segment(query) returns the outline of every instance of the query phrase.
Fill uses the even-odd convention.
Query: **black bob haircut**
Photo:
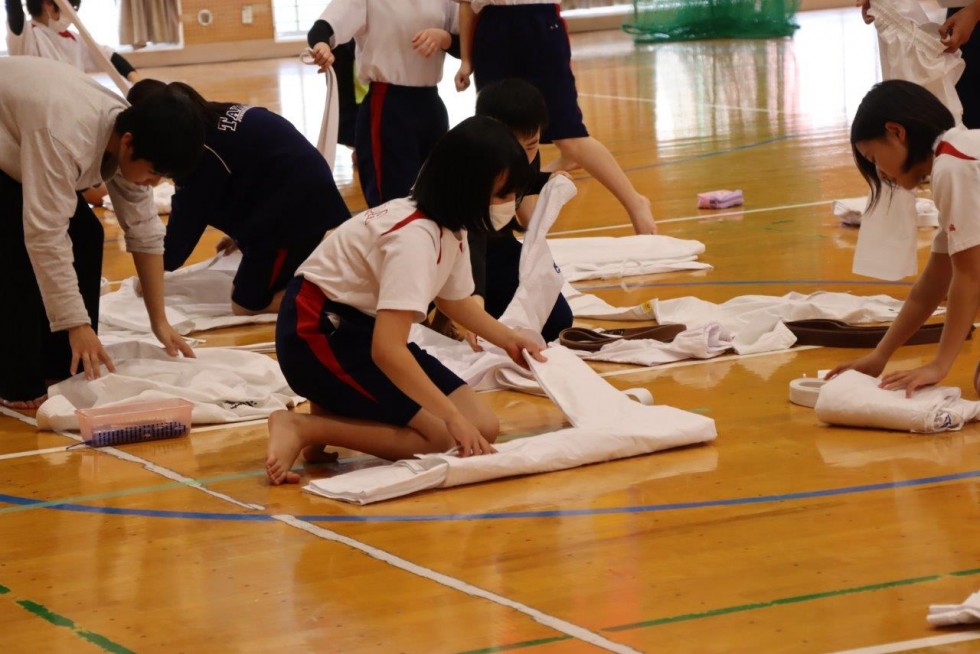
[[[32,16],[38,17],[43,14],[43,4],[44,0],[26,0],[27,9],[29,14]],[[76,11],[80,8],[81,0],[70,0],[70,4]],[[66,0],[51,0],[53,5],[60,10],[62,8],[60,3]]]
[[[892,122],[902,125],[906,131],[908,155],[903,165],[904,172],[931,157],[934,142],[941,134],[954,126],[955,122],[951,112],[930,92],[920,85],[902,80],[887,80],[873,86],[861,102],[851,126],[850,140],[854,159],[860,173],[871,189],[870,208],[876,205],[881,196],[882,182],[878,175],[875,165],[862,156],[856,147],[859,142],[883,138],[887,132],[886,123]]]
[[[171,177],[176,177],[189,173],[196,167],[201,155],[207,128],[215,122],[214,113],[206,101],[191,87],[179,82],[166,83],[148,79],[139,82],[130,89],[127,98],[132,104],[117,117],[114,129],[117,134],[131,133],[134,158],[150,161],[156,173]]]
[[[548,111],[544,97],[535,85],[521,79],[510,78],[497,81],[485,86],[477,96],[475,113],[479,116],[487,116],[499,120],[519,138],[530,138],[547,127],[549,119]]]
[[[521,195],[528,185],[531,174],[525,151],[504,124],[490,117],[474,116],[464,120],[440,138],[422,166],[410,196],[425,215],[444,228],[454,231],[464,229],[475,232],[491,232],[493,228],[489,215],[489,211],[495,183],[501,176],[505,176],[502,188],[498,190],[497,196],[502,197],[514,193]]]

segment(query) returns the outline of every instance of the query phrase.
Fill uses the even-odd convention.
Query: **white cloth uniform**
[[[256,323],[274,323],[276,318],[275,314],[261,314],[250,316],[234,315],[231,308],[231,295],[234,277],[243,257],[239,251],[227,256],[220,254],[207,261],[164,274],[164,294],[167,319],[176,331],[182,334],[229,326]],[[122,283],[118,290],[101,295],[99,334],[104,343],[134,340],[156,343],[142,298],[135,293],[136,278],[130,278]]]
[[[348,220],[330,234],[297,270],[298,275],[317,285],[329,299],[352,307],[373,317],[381,309],[413,311],[415,323],[423,321],[433,298],[460,300],[472,295],[474,286],[465,231],[453,232],[443,228],[423,215],[410,199],[397,199],[366,211]]]
[[[0,166],[0,170],[23,184],[25,242],[36,274],[52,332],[91,322],[77,287],[70,242],[66,235],[69,219],[74,215],[77,201],[76,191],[106,182],[129,252],[162,254],[165,229],[155,210],[150,187],[136,185],[125,180],[114,163],[103,166],[103,157],[118,114],[128,106],[124,100],[67,64],[37,57],[0,57]]]
[[[102,68],[80,36],[71,29],[59,33],[44,24],[27,19],[20,35],[14,34],[8,27],[6,40],[8,53],[12,56],[29,56],[42,57],[66,63],[87,73],[101,72]],[[105,46],[98,46],[105,58],[111,58],[114,53],[112,49]]]
[[[364,83],[383,82],[412,87],[435,87],[442,77],[445,52],[438,48],[429,58],[421,57],[412,47],[412,39],[419,31],[430,28],[439,28],[451,32],[458,32],[458,8],[453,0],[331,0],[319,18],[330,24],[334,32],[330,45],[345,43],[353,38],[355,42],[355,55],[359,77]]]
[[[716,304],[693,297],[685,297],[667,300],[653,300],[655,318],[661,323],[679,323],[687,325],[689,329],[712,323],[720,324],[734,336],[734,349],[740,354],[744,354],[785,349],[795,343],[795,338],[782,322],[786,321],[821,318],[834,319],[853,324],[872,322],[889,322],[894,320],[902,306],[902,302],[886,295],[858,296],[845,293],[816,292],[808,295],[792,292],[782,296],[749,295],[736,297],[721,304]]]
[[[891,281],[915,275],[917,271],[916,249],[917,245],[917,223],[914,193],[902,188],[883,185],[878,203],[862,216],[861,224],[852,264],[852,272],[859,275]]]
[[[971,594],[962,604],[942,604],[930,605],[926,621],[933,626],[947,626],[951,625],[980,623],[980,591]]]
[[[329,498],[363,504],[394,498],[429,488],[450,487],[518,475],[546,472],[644,454],[675,447],[711,441],[717,436],[714,420],[668,406],[644,406],[625,397],[564,347],[545,350],[546,364],[528,359],[537,380],[575,426],[570,428],[496,445],[497,454],[461,458],[451,455],[427,455],[385,466],[370,468],[311,482],[304,490]]]
[[[597,352],[580,352],[584,360],[624,363],[648,366],[660,365],[688,359],[707,359],[719,356],[734,348],[734,337],[721,325],[713,323],[680,332],[670,343],[649,339],[620,340],[605,345]]]
[[[478,13],[484,6],[509,6],[522,5],[545,4],[551,4],[560,5],[561,0],[455,0],[459,2],[471,3],[474,13]]]
[[[852,226],[861,226],[862,218],[869,201],[869,197],[854,197],[834,201],[832,207],[833,214],[841,219],[841,225]],[[928,198],[915,198],[916,224],[919,229],[939,227],[938,210],[934,201]]]
[[[868,13],[875,17],[874,25],[878,32],[883,80],[900,79],[914,82],[928,89],[951,111],[957,124],[961,124],[963,109],[955,87],[965,67],[960,51],[946,54],[938,33],[939,25],[931,22],[917,0],[873,0]]]
[[[682,270],[699,270],[712,269],[710,265],[696,260],[705,250],[704,244],[695,240],[689,240],[660,235],[636,235],[621,237],[549,238],[549,246],[556,262],[567,280],[571,282],[592,279],[616,278]]]
[[[49,396],[36,413],[40,429],[73,430],[79,428],[74,410],[158,399],[182,398],[194,403],[192,418],[194,424],[224,423],[263,418],[277,410],[289,408],[301,401],[288,386],[276,362],[265,355],[219,348],[196,350],[197,358],[170,357],[161,348],[142,343],[131,342],[106,347],[107,351],[114,361],[117,371],[111,374],[103,367],[103,376],[90,382],[80,373],[49,388]]]
[[[820,420],[829,424],[924,433],[935,433],[961,429],[965,423],[976,420],[980,414],[980,402],[964,400],[958,387],[933,386],[917,390],[910,399],[906,397],[904,389],[894,390],[885,390],[879,387],[879,380],[854,370],[848,370],[829,381],[821,387],[815,409],[816,415]]]
[[[932,173],[932,193],[939,210],[940,232],[935,236],[932,252],[955,254],[980,244],[980,160],[980,130],[958,129],[954,128],[940,136],[935,147],[935,156]]]

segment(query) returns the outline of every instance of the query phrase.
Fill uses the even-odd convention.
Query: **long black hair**
[[[861,155],[856,146],[859,142],[883,138],[887,132],[886,123],[892,122],[902,125],[905,130],[908,155],[901,169],[906,172],[916,165],[925,161],[932,155],[933,144],[940,135],[956,124],[951,112],[930,92],[920,85],[902,80],[887,80],[873,86],[861,102],[851,126],[850,139],[854,160],[862,176],[871,188],[871,198],[869,208],[874,206],[881,197],[882,182],[877,173],[876,166]]]
[[[511,193],[522,194],[528,185],[531,173],[525,152],[510,131],[500,122],[489,117],[473,116],[461,122],[439,140],[422,166],[410,196],[422,212],[441,226],[451,230],[465,229],[476,232],[489,232],[494,230],[488,214],[496,180],[506,174],[504,184],[497,194],[500,198]]]

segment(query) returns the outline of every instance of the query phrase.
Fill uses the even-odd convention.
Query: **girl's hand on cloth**
[[[546,356],[542,355],[542,351],[546,349],[547,345],[539,334],[525,330],[511,330],[512,334],[511,339],[503,348],[514,362],[525,368],[529,367],[523,355],[525,351],[529,354],[536,360],[540,362],[547,362]]]
[[[946,371],[933,361],[932,363],[910,370],[895,371],[884,376],[879,386],[886,390],[898,390],[904,388],[906,392],[906,397],[911,397],[916,390],[923,387],[938,384],[946,375]]]
[[[837,366],[828,373],[824,378],[828,380],[848,370],[855,370],[873,377],[878,377],[882,372],[888,360],[879,356],[875,352],[871,352],[863,357]]]
[[[496,451],[485,439],[475,426],[460,413],[445,422],[449,432],[458,445],[457,456],[462,457],[495,453]]]

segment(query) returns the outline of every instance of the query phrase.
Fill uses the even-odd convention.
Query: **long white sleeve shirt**
[[[73,265],[72,247],[66,231],[77,204],[76,191],[106,182],[128,251],[162,254],[165,229],[156,212],[151,188],[134,184],[122,177],[115,162],[103,161],[117,115],[129,105],[123,99],[68,64],[37,57],[0,57],[0,170],[23,185],[23,219],[26,245],[53,332],[90,322],[79,289]],[[0,219],[9,220],[15,217],[3,215]]]
[[[458,9],[455,2],[448,0],[332,0],[319,18],[330,24],[334,32],[334,42],[340,44],[355,38],[358,75],[363,82],[383,82],[412,87],[429,87],[437,85],[442,76],[445,53],[440,49],[427,58],[418,54],[412,47],[412,39],[420,30],[435,28],[458,33]]]

